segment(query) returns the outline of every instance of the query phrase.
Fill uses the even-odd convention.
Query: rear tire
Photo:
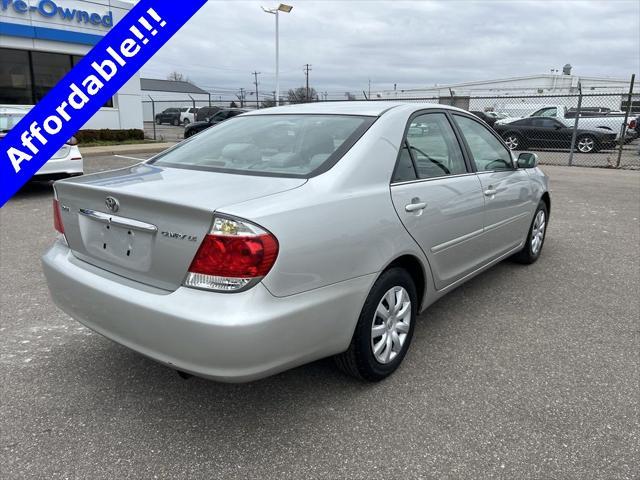
[[[418,303],[415,284],[406,270],[399,268],[391,268],[383,273],[374,284],[366,300],[357,323],[351,342],[347,351],[334,357],[336,365],[344,372],[357,378],[372,382],[379,381],[392,374],[402,362],[410,345],[414,329]]]
[[[172,123],[173,123],[174,126],[179,126],[180,124],[180,120],[177,118],[175,118]]]
[[[548,220],[548,210],[544,201],[541,201],[538,206],[534,215],[527,237],[526,242],[522,250],[517,253],[512,257],[516,262],[524,264],[531,264],[538,260],[541,253],[546,235]]]
[[[190,122],[191,121],[187,118],[186,117],[183,121],[183,125],[185,126],[189,124]]]

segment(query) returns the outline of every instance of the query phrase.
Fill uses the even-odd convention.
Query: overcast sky
[[[345,91],[360,92],[367,89],[370,78],[373,92],[392,88],[395,82],[402,89],[440,84],[546,73],[567,63],[573,64],[573,73],[580,75],[625,78],[640,71],[640,0],[545,1],[499,0],[473,1],[460,0],[370,1],[291,0],[293,12],[280,15],[280,71],[282,91],[304,85],[303,64],[312,64],[309,83],[320,92],[328,91],[332,97],[343,96]],[[206,90],[228,96],[239,88],[253,89],[253,71],[259,71],[260,92],[272,92],[275,84],[275,18],[261,11],[260,6],[273,7],[278,1],[210,1],[170,40],[142,71],[143,77],[164,78],[175,69]]]

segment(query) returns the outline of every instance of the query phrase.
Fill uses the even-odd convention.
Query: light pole
[[[275,15],[276,24],[275,33],[275,38],[276,46],[275,50],[276,54],[276,69],[275,73],[276,81],[276,106],[280,105],[279,104],[279,96],[280,92],[279,85],[279,12],[289,13],[294,7],[289,5],[281,4],[277,7],[272,9],[266,9],[263,7],[261,7],[264,12]]]

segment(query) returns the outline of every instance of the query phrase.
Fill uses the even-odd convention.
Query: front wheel
[[[418,306],[416,288],[411,276],[402,268],[391,268],[383,273],[374,284],[366,300],[355,329],[350,346],[347,351],[335,357],[336,365],[346,373],[355,377],[369,381],[379,381],[390,375],[399,367],[410,345],[414,329]]]
[[[578,138],[576,143],[578,151],[581,153],[594,153],[598,151],[598,145],[596,140],[594,136],[589,135],[585,135]]]
[[[183,125],[185,126],[189,124],[190,122],[191,121],[187,118],[186,117],[183,121]]]
[[[179,126],[180,124],[180,120],[177,118],[175,118],[172,123],[173,123],[174,126]]]
[[[161,125],[162,123],[160,118],[156,118],[156,123],[157,125]]]
[[[522,250],[515,254],[512,258],[517,262],[525,264],[532,264],[539,258],[544,243],[548,218],[548,210],[545,203],[541,201],[537,208],[529,230],[526,242]]]

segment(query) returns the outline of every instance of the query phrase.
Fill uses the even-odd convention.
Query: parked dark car
[[[186,126],[185,125],[184,138],[187,138],[208,128],[227,119],[246,112],[249,110],[244,109],[235,108],[231,109],[220,110],[206,121],[195,122]]]
[[[573,128],[565,125],[555,118],[534,117],[519,120],[506,124],[497,124],[493,127],[503,138],[508,147],[512,150],[520,150],[532,148],[570,148],[573,132]],[[576,139],[576,151],[583,153],[593,153],[603,149],[615,147],[616,133],[603,131],[578,129]]]
[[[204,107],[200,107],[196,114],[195,121],[199,122],[200,121],[206,121],[216,113],[222,109],[216,106],[208,106]]]
[[[181,124],[180,117],[181,112],[179,108],[166,108],[163,112],[156,114],[155,119],[156,124],[161,125],[162,123],[166,123],[171,124],[177,126]]]
[[[493,127],[496,121],[500,119],[505,117],[494,112],[472,111],[469,112],[473,114],[482,120],[490,126]]]

